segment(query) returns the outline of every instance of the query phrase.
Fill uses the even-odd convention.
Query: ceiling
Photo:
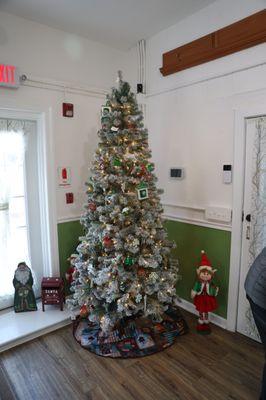
[[[174,24],[214,2],[216,0],[0,0],[0,10],[12,14],[71,33],[79,35],[90,39],[122,50],[126,50],[132,47],[141,39],[145,39]]]

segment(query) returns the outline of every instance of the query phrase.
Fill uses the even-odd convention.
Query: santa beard
[[[15,277],[17,281],[23,285],[25,285],[28,281],[30,277],[30,270],[28,267],[25,269],[18,268],[15,273]]]

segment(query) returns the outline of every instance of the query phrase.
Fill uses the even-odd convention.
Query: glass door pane
[[[19,262],[24,261],[29,264],[29,257],[28,234],[26,220],[25,186],[24,165],[24,137],[23,132],[19,132],[0,130],[0,277],[0,309],[11,306],[13,302],[13,296],[14,290],[12,282],[15,270]]]

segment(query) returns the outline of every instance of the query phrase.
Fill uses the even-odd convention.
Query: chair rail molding
[[[80,221],[81,217],[81,213],[80,215],[66,216],[59,217],[57,220],[57,223],[64,223],[71,222]]]
[[[166,201],[162,203],[164,209],[163,218],[167,220],[167,219],[195,225],[207,227],[220,230],[231,231],[232,228],[231,223],[225,223],[217,221],[210,221],[205,218],[205,208],[199,206],[179,204]]]

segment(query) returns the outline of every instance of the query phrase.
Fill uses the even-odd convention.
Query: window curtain
[[[249,265],[251,266],[255,259],[266,245],[266,117],[261,117],[256,120],[255,139],[254,137],[252,168],[252,190],[251,213],[251,233],[249,251]],[[247,331],[248,335],[259,339],[259,336],[250,309],[248,309],[246,314],[247,322]]]
[[[18,262],[23,261],[29,262],[29,257],[25,211],[25,202],[24,197],[25,193],[24,186],[24,175],[23,170],[25,150],[25,135],[32,121],[28,121],[4,119],[0,119],[0,309],[11,306],[13,302],[14,289],[12,283],[14,272],[17,266]],[[16,197],[21,199],[20,203],[24,208],[20,214],[24,216],[24,221],[21,220],[15,201]]]

